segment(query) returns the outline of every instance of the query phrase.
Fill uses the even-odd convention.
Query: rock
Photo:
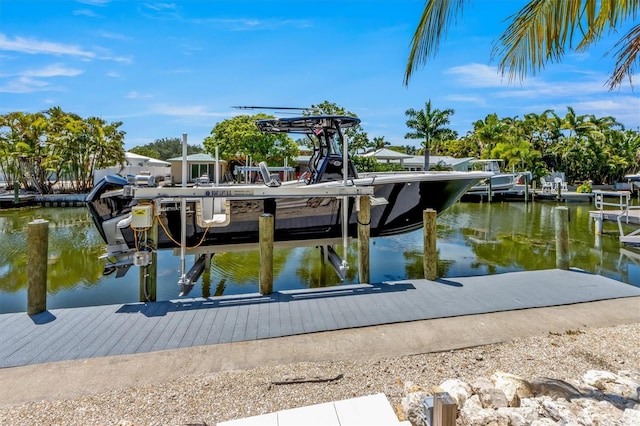
[[[592,386],[600,390],[605,390],[605,384],[609,382],[615,382],[617,377],[616,375],[610,372],[604,371],[594,370],[590,370],[584,374],[582,379],[587,385]]]
[[[636,425],[634,426],[640,425],[640,409],[625,409],[619,423],[623,426],[629,426]]]
[[[414,426],[426,426],[424,415],[425,416],[423,401],[428,395],[426,392],[419,392],[412,392],[407,394],[402,400],[402,408],[404,413],[405,419],[409,421]]]
[[[483,408],[490,408],[495,409],[503,407],[508,407],[508,401],[503,391],[494,387],[493,383],[487,378],[478,378],[471,385],[472,391],[479,396]]]
[[[464,406],[460,409],[459,418],[461,424],[465,426],[485,425],[498,426],[509,426],[509,418],[497,412],[497,410],[483,408],[478,395],[473,395],[465,401]]]
[[[531,426],[556,426],[557,424],[556,422],[550,419],[546,418],[542,418],[537,420],[536,420],[531,423]]]
[[[562,380],[547,378],[538,378],[530,383],[532,391],[536,397],[543,396],[548,396],[556,399],[561,398],[568,400],[581,396],[581,392],[570,384]]]
[[[539,417],[537,409],[532,407],[520,407],[516,408],[504,407],[502,408],[498,408],[498,412],[501,419],[504,415],[504,417],[508,418],[509,426],[527,426],[531,424],[535,421],[539,419]]]
[[[580,416],[573,412],[569,402],[563,399],[555,400],[548,396],[540,397],[542,406],[545,411],[544,417],[547,417],[552,419],[560,424],[565,424],[578,425],[582,423],[579,420]]]
[[[585,424],[592,424],[602,426],[614,426],[619,425],[619,421],[623,413],[608,401],[597,401],[586,398],[574,400],[571,405],[575,407],[574,412],[587,422],[591,422]]]
[[[464,405],[466,401],[472,394],[472,390],[469,384],[457,379],[449,379],[442,383],[439,387],[443,392],[447,392],[456,402],[458,409],[461,409]]]
[[[532,398],[534,395],[531,385],[528,381],[520,377],[504,372],[496,372],[490,377],[495,387],[503,391],[510,407],[516,407],[520,406],[520,400],[523,398]]]

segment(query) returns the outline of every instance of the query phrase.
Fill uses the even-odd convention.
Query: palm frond
[[[625,77],[629,77],[629,82],[632,83],[632,76],[634,73],[634,68],[640,65],[640,57],[638,56],[640,51],[640,24],[630,30],[624,37],[617,42],[614,48],[618,48],[616,54],[617,58],[613,73],[607,82],[611,91],[620,85]]]
[[[407,65],[405,70],[404,85],[407,86],[413,72],[418,65],[423,65],[429,57],[433,57],[437,53],[440,41],[453,21],[458,15],[462,15],[464,2],[470,0],[427,0],[422,14],[411,42],[411,46]]]

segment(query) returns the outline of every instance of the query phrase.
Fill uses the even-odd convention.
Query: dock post
[[[488,202],[491,203],[492,201],[493,192],[492,189],[492,182],[490,177],[488,180]]]
[[[370,283],[370,201],[369,196],[362,196],[359,198],[358,225],[358,267],[359,283]]]
[[[437,278],[437,260],[436,237],[436,223],[437,212],[432,209],[427,209],[423,211],[424,252],[423,255],[424,277],[428,280],[433,280]]]
[[[46,311],[47,285],[48,240],[49,221],[41,219],[37,219],[28,224],[28,241],[27,245],[28,255],[28,281],[27,314],[34,315]]]
[[[259,293],[263,295],[271,294],[273,291],[273,257],[274,235],[274,217],[270,214],[262,214],[259,218],[259,251],[260,255],[259,288]]]
[[[456,426],[457,409],[457,405],[448,392],[439,392],[434,394],[433,421],[433,426]]]
[[[604,220],[602,214],[598,215],[600,216],[594,217],[594,231],[596,235],[602,235],[603,233],[603,222]]]
[[[529,201],[529,179],[527,174],[524,175],[525,191],[525,203],[528,203]]]
[[[569,211],[567,207],[555,207],[555,227],[556,249],[556,268],[565,270],[569,270],[569,242],[568,223]]]

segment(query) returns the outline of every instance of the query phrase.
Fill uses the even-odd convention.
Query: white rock
[[[483,408],[478,395],[474,395],[467,399],[459,414],[459,420],[463,426],[489,425],[494,426],[509,426],[509,417],[500,413],[496,410]]]
[[[571,405],[576,407],[575,411],[583,420],[582,424],[591,424],[601,426],[617,426],[622,415],[622,411],[615,407],[614,405],[607,401],[598,401],[586,398],[582,399],[578,399],[573,401]]]
[[[546,412],[545,418],[546,416],[562,424],[581,424],[580,420],[580,416],[573,412],[571,405],[567,401],[562,399],[558,400],[554,400],[548,397],[541,397],[542,406]]]
[[[539,416],[536,408],[530,407],[518,407],[516,408],[507,407],[503,408],[499,408],[497,410],[501,417],[503,416],[509,418],[509,426],[526,426],[530,425],[535,421],[539,419]]]
[[[491,379],[495,387],[503,391],[507,399],[510,407],[518,407],[520,404],[520,400],[524,398],[530,398],[534,396],[530,383],[523,378],[507,373],[498,371],[491,376]]]
[[[428,396],[426,392],[412,392],[414,393],[409,393],[403,398],[401,402],[404,414],[406,419],[410,421],[413,426],[425,426],[424,415],[424,408],[423,401],[426,396]]]
[[[617,378],[615,374],[607,371],[593,370],[588,370],[583,376],[583,380],[586,384],[594,387],[601,390],[605,390],[605,384],[608,382],[615,382]]]
[[[640,409],[625,409],[619,423],[623,426],[635,426],[640,425]]]
[[[464,406],[466,401],[472,394],[472,390],[469,384],[460,380],[456,379],[449,379],[444,382],[439,386],[443,391],[448,393],[456,402],[458,409],[460,409]]]

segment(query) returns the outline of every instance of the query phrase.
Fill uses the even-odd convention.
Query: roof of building
[[[196,154],[192,154],[187,156],[187,161],[190,162],[207,162],[207,163],[216,161],[214,157],[209,154],[205,153],[198,153]],[[183,156],[168,159],[167,161],[172,162],[179,162],[183,160]],[[220,159],[219,162],[227,162]]]

